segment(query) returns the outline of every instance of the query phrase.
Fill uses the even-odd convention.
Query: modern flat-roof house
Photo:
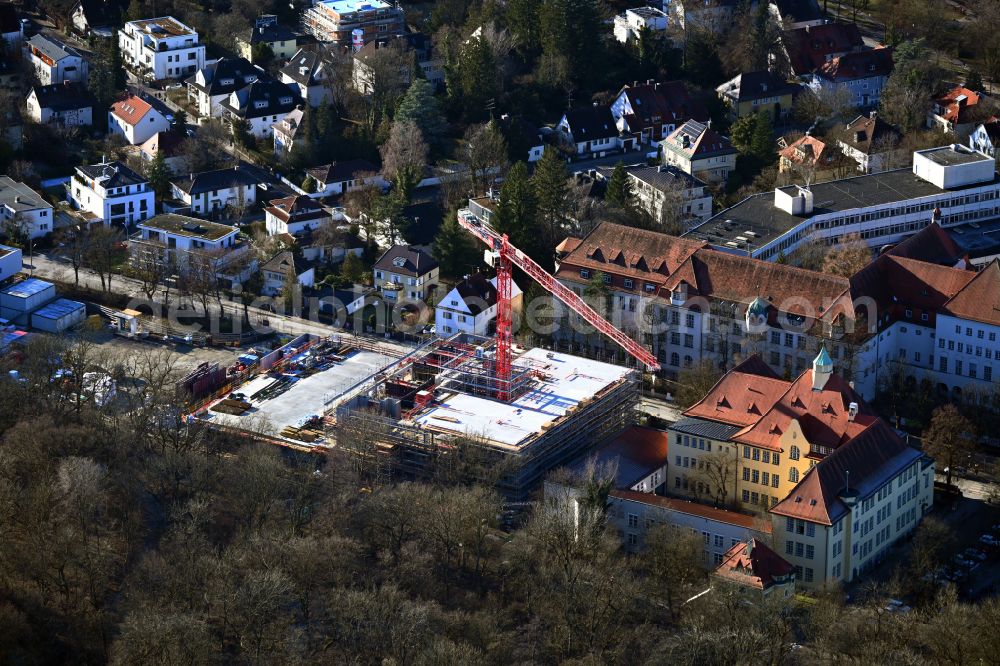
[[[725,182],[735,169],[737,152],[729,140],[712,129],[710,125],[691,120],[679,127],[660,144],[665,164],[672,165],[684,172],[705,181],[716,183]]]
[[[4,174],[0,179],[0,233],[38,239],[54,231],[53,207],[45,201],[44,197],[23,183],[15,181]]]
[[[405,17],[402,8],[394,2],[387,2],[383,0],[320,0],[303,13],[303,27],[320,42],[330,42],[338,46],[351,45],[356,51],[360,46],[377,39],[388,39],[405,33]]]
[[[262,76],[265,72],[244,58],[222,57],[198,70],[196,74],[186,80],[188,100],[195,104],[201,117],[222,117],[225,112],[222,105],[233,92],[245,88]]]
[[[717,95],[726,104],[731,118],[741,118],[758,112],[766,113],[774,119],[784,119],[791,111],[793,98],[798,86],[787,82],[782,76],[770,71],[753,71],[739,74],[716,88]]]
[[[776,189],[773,193],[753,195],[716,215],[687,234],[689,238],[706,242],[723,251],[742,254],[773,261],[783,254],[787,255],[805,243],[819,238],[831,244],[848,234],[858,234],[873,247],[897,242],[928,225],[934,218],[945,228],[966,222],[994,217],[1000,214],[1000,181],[994,173],[994,159],[961,145],[951,145],[914,152],[912,169],[901,169],[811,185],[808,189],[793,185]]]
[[[386,301],[425,301],[438,283],[439,269],[437,262],[423,251],[409,245],[393,245],[374,263],[373,270],[375,288]]]
[[[270,138],[273,131],[272,126],[296,107],[299,97],[297,88],[281,82],[268,75],[263,75],[249,85],[233,92],[221,103],[224,115],[231,121],[239,119],[247,122],[249,133],[259,139]]]
[[[645,30],[653,32],[663,32],[667,30],[668,24],[668,16],[663,10],[650,6],[627,9],[623,14],[614,16],[614,36],[617,41],[624,44],[632,43],[638,40],[641,33]]]
[[[291,57],[296,51],[298,38],[296,33],[292,30],[279,24],[277,15],[263,15],[255,19],[253,27],[236,39],[237,51],[240,56],[251,62],[255,62],[254,51],[259,45],[266,46],[275,60],[284,61]]]
[[[171,182],[172,196],[189,206],[192,213],[199,215],[211,215],[219,213],[228,207],[250,207],[256,202],[256,190],[260,178],[242,165],[238,165],[234,167],[192,174],[188,177],[177,179]]]
[[[324,102],[330,102],[333,98],[333,63],[329,52],[325,50],[311,50],[301,49],[290,57],[288,62],[280,71],[281,82],[296,87],[299,91],[299,96],[312,107],[318,107]]]
[[[49,35],[40,33],[32,37],[28,42],[28,47],[31,63],[41,84],[46,85],[68,82],[86,83],[88,74],[89,63],[81,52]]]
[[[240,283],[257,267],[250,262],[233,263],[249,256],[249,245],[238,238],[239,230],[235,227],[174,214],[161,214],[137,225],[138,231],[129,241],[130,260],[136,265],[151,262],[182,275],[191,271],[210,271],[213,276],[227,279],[233,283]]]
[[[624,86],[610,108],[620,132],[637,133],[641,135],[643,142],[660,142],[679,126],[690,120],[708,121],[709,115],[705,106],[693,98],[682,81],[657,82],[649,80],[644,83],[637,82]]]
[[[76,167],[75,172],[67,186],[69,201],[75,209],[89,212],[106,224],[118,224],[126,227],[150,217],[155,213],[155,195],[146,178],[139,175],[121,162],[114,161]]]
[[[496,314],[496,278],[488,279],[480,273],[466,277],[441,298],[435,307],[435,322],[438,337],[448,337],[459,332],[485,336],[491,334],[490,325]],[[512,281],[511,290],[511,302],[513,311],[520,311],[521,289]]]
[[[205,66],[205,46],[199,43],[198,32],[170,16],[128,22],[118,33],[119,46],[125,65],[138,74],[149,80],[179,79],[192,75]]]
[[[93,125],[93,115],[94,99],[83,84],[71,83],[64,83],[33,87],[27,98],[26,106],[28,117],[40,124],[49,124],[67,127],[84,127]]]
[[[131,95],[113,104],[108,112],[108,125],[109,133],[123,136],[130,145],[140,145],[156,134],[170,129],[171,122],[167,117],[148,102],[136,96]]]

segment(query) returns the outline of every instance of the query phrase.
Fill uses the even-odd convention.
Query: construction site
[[[544,474],[630,424],[639,392],[639,377],[636,370],[541,349],[515,350],[510,380],[498,381],[495,372],[495,340],[460,333],[447,340],[438,340],[399,360],[391,371],[374,375],[338,400],[332,425],[338,437],[364,440],[365,446],[349,445],[355,453],[368,455],[408,476],[419,477],[443,457],[467,454],[466,447],[478,447],[479,459],[502,465],[510,472],[500,485],[505,494],[521,499],[543,479]]]

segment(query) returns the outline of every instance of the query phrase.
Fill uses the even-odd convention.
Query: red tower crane
[[[494,254],[497,274],[497,297],[495,371],[498,387],[497,398],[503,401],[510,399],[509,390],[512,368],[511,345],[512,326],[511,303],[512,266],[516,266],[526,273],[548,292],[556,297],[596,329],[613,340],[627,352],[652,371],[661,368],[655,357],[641,345],[607,321],[574,292],[559,282],[528,256],[510,243],[506,235],[502,235],[467,211],[463,210],[458,213],[459,224],[486,244]]]

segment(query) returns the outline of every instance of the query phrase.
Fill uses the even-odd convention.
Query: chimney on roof
[[[859,406],[857,402],[850,402],[848,410],[848,422],[854,422],[859,410]]]
[[[870,119],[872,120],[876,120],[878,114],[877,110],[872,110],[870,113]]]

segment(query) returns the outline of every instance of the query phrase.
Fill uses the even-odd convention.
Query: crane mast
[[[502,235],[478,219],[467,209],[458,212],[459,224],[482,242],[492,251],[497,274],[496,356],[495,367],[498,400],[506,401],[510,398],[509,388],[512,369],[511,346],[512,326],[511,303],[512,268],[516,265],[548,292],[557,298],[596,329],[614,341],[628,353],[651,370],[657,370],[660,366],[656,358],[644,347],[606,320],[574,292],[558,281],[528,256],[510,243],[506,235]]]

